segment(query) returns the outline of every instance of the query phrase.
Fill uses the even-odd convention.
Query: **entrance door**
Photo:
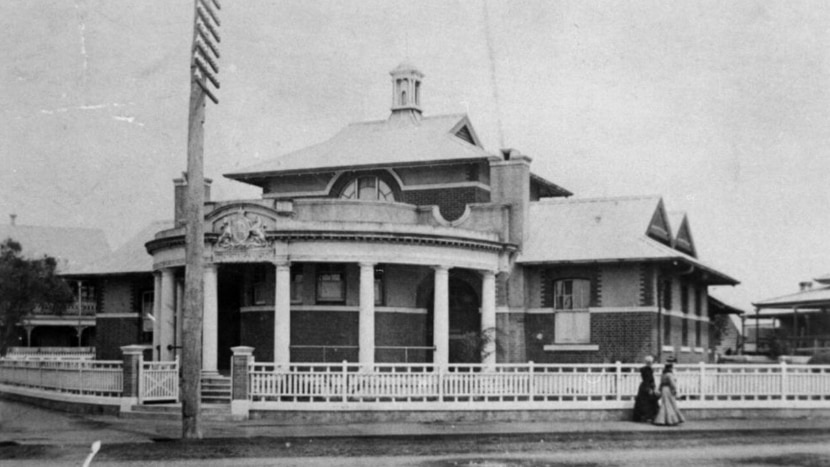
[[[231,348],[240,345],[240,312],[242,293],[243,277],[241,268],[236,265],[224,265],[219,268],[218,275],[218,330],[217,369],[224,374],[229,374],[232,354]]]
[[[467,281],[451,277],[449,281],[449,326],[450,330],[449,363],[481,363],[481,349],[482,345],[480,327],[481,327],[480,304],[479,297],[475,290]]]

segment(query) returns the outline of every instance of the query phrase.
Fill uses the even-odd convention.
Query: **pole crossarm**
[[[216,11],[222,9],[217,1],[209,0],[195,0],[194,26],[191,67],[192,71],[192,79],[210,100],[216,104],[220,103],[214,91],[220,89],[220,82],[216,76],[219,72],[218,60],[220,56],[218,45],[221,41],[218,29],[221,24]]]

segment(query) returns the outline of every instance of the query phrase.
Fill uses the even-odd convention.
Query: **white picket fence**
[[[41,359],[45,360],[66,359],[70,359],[91,360],[95,358],[95,347],[9,347],[5,358],[12,359]]]
[[[169,401],[174,402],[179,400],[179,364],[178,359],[174,361],[162,362],[154,361],[148,362],[140,361],[140,367],[138,393],[139,393],[138,399],[139,403],[154,401]]]
[[[103,397],[120,397],[123,389],[123,380],[122,361],[60,360],[27,360],[2,358],[0,362],[0,384],[73,394]]]
[[[356,410],[372,408],[394,410],[440,410],[479,409],[512,410],[519,409],[622,408],[631,406],[640,383],[639,364],[576,364],[570,365],[502,364],[486,367],[482,365],[450,365],[443,369],[424,364],[402,364],[374,365],[370,370],[355,364],[295,364],[280,368],[271,363],[254,363],[249,366],[249,397],[257,408],[275,410]],[[675,366],[679,397],[688,407],[705,408],[734,407],[830,407],[830,366],[802,365],[734,365],[694,364]],[[655,376],[658,386],[661,368],[655,365]]]

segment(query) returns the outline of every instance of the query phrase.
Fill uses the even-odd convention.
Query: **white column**
[[[375,316],[374,271],[375,265],[372,263],[360,263],[359,326],[359,363],[363,369],[370,369],[373,367],[375,358]]]
[[[482,363],[489,366],[496,364],[496,295],[495,272],[491,271],[483,271],[482,286],[481,329],[481,337],[485,339],[482,351]]]
[[[291,284],[290,269],[290,263],[277,263],[276,268],[275,289],[274,322],[274,361],[276,365],[288,365],[290,362],[290,343],[291,325],[290,306],[291,302],[290,297],[290,288]]]
[[[213,374],[218,373],[217,366],[218,342],[218,307],[217,266],[214,264],[204,264],[203,277],[203,284],[204,296],[202,328],[202,373]]]
[[[176,283],[176,302],[175,325],[175,331],[174,344],[177,348],[173,356],[181,356],[182,338],[183,312],[184,292],[184,281],[179,279]]]
[[[437,366],[445,366],[448,364],[449,350],[449,293],[448,268],[444,266],[435,267],[434,303],[433,308],[434,318],[433,327],[434,351],[433,364]]]
[[[161,304],[160,315],[159,334],[159,359],[163,361],[168,361],[172,360],[172,348],[175,330],[175,270],[171,268],[162,269],[161,276]]]
[[[160,360],[160,355],[161,319],[161,287],[162,289],[161,274],[158,272],[154,272],[154,288],[153,317],[153,335],[152,348],[153,360],[156,361]]]

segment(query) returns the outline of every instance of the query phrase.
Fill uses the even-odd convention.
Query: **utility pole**
[[[210,86],[219,88],[220,84],[215,75],[219,71],[216,61],[219,57],[218,46],[220,39],[218,28],[220,24],[216,11],[222,9],[218,0],[195,0],[194,11],[194,25],[191,61],[187,165],[187,198],[185,210],[186,232],[186,261],[182,332],[183,338],[182,361],[182,439],[201,439],[200,388],[201,371],[202,319],[204,299],[203,288],[204,236],[204,181],[203,162],[204,128],[206,97],[219,104]]]

